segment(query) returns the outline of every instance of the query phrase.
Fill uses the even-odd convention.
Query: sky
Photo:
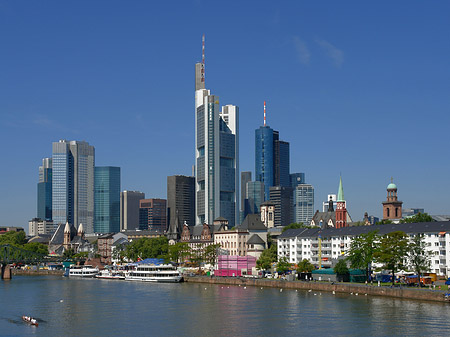
[[[28,220],[36,216],[38,168],[43,158],[51,156],[52,143],[61,139],[87,141],[96,148],[96,166],[121,166],[121,190],[141,190],[150,198],[166,198],[167,176],[176,174],[191,175],[194,156],[194,65],[201,60],[201,37],[206,36],[206,87],[219,96],[221,105],[234,104],[240,108],[240,171],[254,171],[254,132],[263,122],[263,101],[267,101],[267,125],[280,132],[280,139],[290,142],[290,173],[305,172],[306,182],[315,186],[315,208],[320,209],[328,194],[337,192],[341,174],[347,207],[354,221],[361,220],[365,212],[380,217],[391,176],[398,187],[398,196],[405,208],[424,208],[429,214],[449,214],[450,68],[450,3],[443,1],[379,1],[370,3],[358,1],[157,1],[30,1],[0,0],[0,218],[0,225],[28,227]]]

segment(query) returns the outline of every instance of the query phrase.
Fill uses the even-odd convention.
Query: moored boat
[[[99,273],[99,269],[90,265],[81,265],[79,266],[75,265],[71,265],[69,271],[69,277],[77,277],[90,278],[94,277]]]
[[[125,276],[120,274],[118,271],[113,271],[106,269],[102,270],[94,277],[101,279],[107,279],[124,280],[125,278]]]
[[[138,264],[126,274],[125,280],[130,281],[158,282],[171,283],[177,283],[182,281],[182,277],[180,273],[174,265],[168,264],[162,264],[158,265],[152,264]]]

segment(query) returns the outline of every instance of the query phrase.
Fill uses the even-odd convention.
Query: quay
[[[383,286],[379,287],[375,285],[337,283],[306,281],[290,281],[282,280],[260,279],[236,277],[218,277],[196,276],[184,276],[184,281],[190,283],[224,284],[238,286],[240,285],[260,287],[267,287],[287,289],[295,289],[333,292],[343,294],[359,293],[359,296],[365,296],[365,294],[372,296],[380,296],[413,300],[421,300],[439,302],[450,302],[443,291],[413,288],[399,287],[393,287]]]

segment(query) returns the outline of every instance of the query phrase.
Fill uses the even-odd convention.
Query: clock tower
[[[340,177],[339,190],[338,189],[337,203],[335,215],[336,217],[336,228],[341,228],[346,227],[348,226],[347,221],[347,215],[346,202],[344,199],[344,195],[342,181],[342,177]]]

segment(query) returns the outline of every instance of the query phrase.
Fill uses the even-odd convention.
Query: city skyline
[[[450,25],[445,15],[450,4],[392,4],[385,2],[370,6],[354,2],[342,6],[331,2],[316,4],[291,3],[284,7],[268,2],[258,7],[230,2],[226,8],[212,6],[216,15],[199,23],[191,19],[201,8],[201,2],[181,4],[175,13],[165,4],[152,5],[141,2],[132,4],[98,1],[87,10],[81,5],[52,2],[48,4],[0,2],[0,28],[10,33],[0,38],[5,47],[3,79],[0,88],[0,138],[3,143],[1,154],[7,164],[0,169],[3,193],[0,197],[0,225],[23,226],[36,215],[37,169],[43,158],[51,156],[50,144],[61,139],[84,140],[96,148],[96,164],[120,166],[122,170],[122,190],[141,190],[150,198],[166,198],[166,177],[173,175],[191,175],[194,162],[195,124],[192,112],[193,64],[201,59],[201,35],[206,34],[206,86],[221,97],[220,105],[237,104],[240,114],[240,171],[254,171],[254,130],[263,125],[263,101],[267,100],[267,124],[281,133],[284,140],[290,143],[290,172],[305,172],[307,183],[314,185],[316,210],[328,194],[337,194],[339,176],[341,172],[345,185],[347,207],[354,220],[361,220],[365,211],[380,218],[387,185],[392,175],[405,208],[424,208],[430,214],[449,213],[445,194],[450,187],[447,126],[450,116],[446,113],[450,104],[448,59],[450,48],[444,42]],[[226,20],[233,13],[234,25],[225,30],[215,24],[218,19]]]

